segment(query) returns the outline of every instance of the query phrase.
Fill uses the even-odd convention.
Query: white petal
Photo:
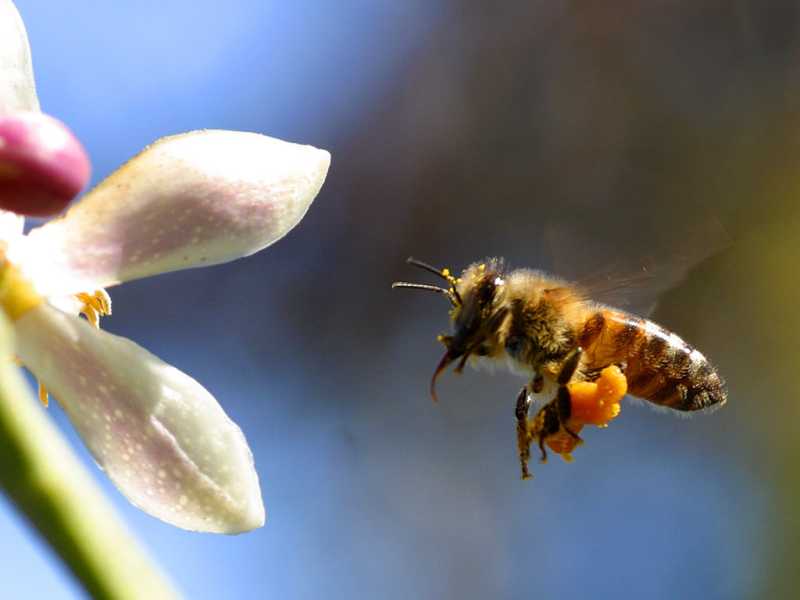
[[[18,215],[10,211],[0,210],[0,241],[9,242],[21,235],[23,231],[25,219],[23,215]]]
[[[16,322],[18,355],[27,367],[42,381],[63,407],[98,463],[131,502],[150,514],[182,528],[221,533],[236,533],[262,526],[265,517],[258,479],[250,450],[241,431],[227,416],[213,397],[195,380],[159,359],[129,340],[95,329],[82,320],[43,304],[27,313]]]
[[[30,49],[25,26],[12,0],[0,0],[0,115],[22,110],[39,110],[39,102],[36,92],[31,60]]]
[[[199,131],[159,140],[109,177],[64,216],[32,232],[27,239],[29,247],[19,253],[23,269],[44,295],[76,292],[179,269],[217,264],[252,254],[284,236],[302,219],[323,183],[330,163],[329,152],[252,133],[224,131]]]

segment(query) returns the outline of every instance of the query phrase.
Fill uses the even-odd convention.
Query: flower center
[[[22,276],[18,269],[0,253],[0,308],[12,322],[17,320],[30,310],[36,307],[45,300],[36,292],[32,284]]]
[[[36,292],[34,287],[4,255],[0,248],[0,309],[12,322],[16,321],[29,311],[40,305],[45,300]],[[103,289],[98,289],[91,294],[87,293],[81,293],[74,295],[82,304],[78,314],[83,315],[92,326],[99,328],[100,316],[111,315],[111,300],[107,292]],[[46,407],[49,403],[48,392],[42,383],[38,381],[38,395],[40,400]]]

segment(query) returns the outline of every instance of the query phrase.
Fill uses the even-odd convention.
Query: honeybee
[[[682,412],[702,411],[722,406],[727,398],[724,382],[705,356],[678,336],[647,319],[591,300],[579,286],[536,270],[524,269],[506,270],[502,259],[491,258],[469,265],[458,278],[447,269],[439,269],[410,257],[407,263],[436,275],[446,283],[445,287],[418,283],[394,282],[391,287],[427,290],[441,294],[449,300],[452,334],[437,336],[446,349],[430,381],[430,393],[436,402],[436,380],[447,367],[456,362],[455,372],[461,372],[467,363],[485,361],[504,364],[513,371],[531,378],[518,394],[515,410],[518,449],[523,480],[531,476],[528,467],[531,443],[537,440],[543,463],[547,457],[545,443],[557,436],[570,436],[574,441],[573,446],[582,443],[580,436],[569,427],[571,400],[568,386],[575,382],[596,381],[605,368],[616,365],[625,376],[628,393],[662,407]],[[546,386],[556,392],[531,421],[527,418],[534,398],[542,394]]]

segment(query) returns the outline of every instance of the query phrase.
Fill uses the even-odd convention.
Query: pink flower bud
[[[87,183],[90,175],[90,161],[82,145],[62,122],[50,116],[36,112],[17,112],[0,116],[0,209],[11,211],[22,215],[43,217],[56,214],[62,211]]]

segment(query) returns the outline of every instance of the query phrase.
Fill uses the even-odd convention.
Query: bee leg
[[[562,366],[557,378],[557,382],[561,387],[565,386],[570,382],[578,367],[583,353],[582,347],[577,346],[568,354]]]
[[[583,439],[566,425],[571,415],[571,399],[569,391],[565,384],[559,387],[556,399],[550,403],[556,405],[556,410],[560,428],[576,440],[578,445],[583,444]]]
[[[540,459],[540,463],[545,464],[547,461],[548,456],[545,448],[544,444],[546,437],[544,436],[538,436],[538,446],[541,454]]]
[[[563,429],[580,444],[584,443],[579,435],[566,426],[571,414],[571,397],[567,386],[577,370],[583,352],[581,347],[576,347],[567,357],[557,377],[559,388],[556,397],[540,409],[535,418],[529,421],[527,417],[531,403],[528,394],[529,388],[532,393],[539,393],[543,389],[544,379],[538,372],[529,385],[523,388],[518,395],[515,414],[517,423],[517,440],[523,480],[531,477],[528,467],[530,456],[530,445],[533,439],[537,439],[541,463],[547,463],[547,452],[544,445],[548,438],[559,433]]]
[[[528,414],[531,403],[528,394],[527,388],[523,387],[518,395],[515,412],[517,427],[517,442],[522,476],[522,480],[532,478],[528,468],[528,463],[530,459],[530,446],[532,438],[528,425]]]
[[[541,373],[537,373],[530,383],[531,393],[536,394],[540,394],[544,386],[544,378]],[[541,454],[540,459],[541,463],[547,463],[547,453],[543,443],[545,438],[540,436],[538,440],[538,446]],[[529,426],[529,432],[532,427]]]
[[[561,420],[559,414],[559,409],[556,398],[540,409],[534,419],[530,422],[529,429],[531,437],[537,439],[539,448],[541,453],[540,462],[547,463],[547,453],[545,449],[544,444],[547,438],[558,433],[561,427]]]
[[[547,459],[547,453],[545,449],[545,444],[548,439],[559,434],[564,431],[576,440],[576,446],[583,443],[582,438],[575,432],[569,429],[566,424],[569,418],[570,400],[566,386],[563,388],[566,394],[561,394],[541,408],[529,425],[530,436],[537,440],[541,455],[541,462],[545,463]]]
[[[582,354],[582,348],[577,347],[567,357],[558,375],[557,380],[559,387],[555,398],[541,408],[529,425],[530,435],[537,440],[541,453],[541,461],[546,462],[547,454],[544,445],[548,438],[564,431],[575,440],[577,444],[582,444],[583,440],[576,432],[570,429],[567,425],[571,415],[571,397],[568,385],[577,370]]]
[[[557,380],[559,387],[556,399],[558,416],[561,427],[581,445],[583,442],[582,438],[575,432],[566,426],[571,414],[571,397],[567,386],[577,370],[583,351],[582,347],[578,346],[571,351],[561,368]]]

